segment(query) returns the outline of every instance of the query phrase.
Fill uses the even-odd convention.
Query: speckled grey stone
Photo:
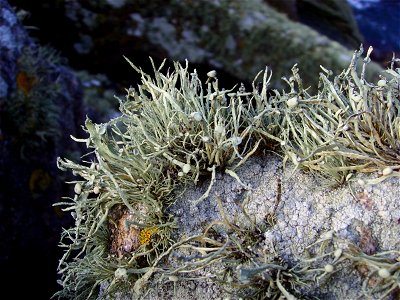
[[[377,251],[400,250],[400,227],[397,220],[400,214],[400,206],[398,195],[400,191],[400,179],[392,178],[367,189],[368,195],[373,202],[372,207],[367,207],[352,196],[348,185],[335,188],[324,188],[322,182],[311,175],[298,170],[292,177],[293,166],[288,166],[283,172],[280,157],[271,156],[253,158],[236,171],[243,182],[251,184],[250,201],[246,207],[250,216],[261,222],[267,213],[271,213],[277,203],[276,212],[277,222],[269,231],[265,232],[265,245],[272,244],[285,260],[294,264],[303,255],[306,247],[318,240],[323,233],[332,230],[335,235],[357,245],[360,239],[359,227],[366,228],[372,235]],[[194,207],[192,203],[206,191],[209,181],[188,188],[171,208],[171,213],[175,214],[179,227],[177,236],[187,236],[200,233],[202,229],[214,220],[220,220],[221,216],[216,203],[216,196],[220,195],[227,217],[232,220],[235,213],[239,212],[238,204],[242,201],[246,190],[233,178],[226,174],[217,174],[215,183],[208,198]],[[361,291],[362,281],[357,271],[350,267],[334,274],[328,284],[314,285],[304,291],[309,295],[322,295],[324,299],[355,299],[362,296]],[[227,296],[213,282],[178,282],[175,287],[175,298],[171,292],[174,286],[169,283],[158,288],[157,295],[150,293],[149,299],[221,299]],[[358,185],[355,178],[351,185],[355,193],[362,192],[365,188]],[[282,193],[280,202],[276,203],[278,195],[278,180],[282,185]],[[238,218],[240,222],[244,225],[245,220]],[[203,270],[200,275],[208,272]],[[216,271],[219,266],[210,271]]]

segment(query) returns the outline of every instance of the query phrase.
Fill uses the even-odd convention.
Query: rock
[[[363,37],[358,28],[358,25],[352,11],[351,7],[347,1],[337,0],[328,0],[323,2],[316,0],[298,0],[296,3],[298,19],[300,22],[309,26],[320,33],[339,43],[347,48],[351,50],[357,49],[364,41]]]
[[[334,188],[324,188],[322,183],[313,176],[299,171],[293,174],[293,166],[289,166],[286,170],[282,172],[282,160],[276,156],[268,155],[264,157],[253,158],[236,172],[244,183],[251,183],[252,188],[246,207],[248,215],[258,224],[262,224],[268,214],[276,214],[276,223],[264,233],[273,242],[275,249],[289,265],[294,265],[304,256],[306,247],[316,242],[325,233],[331,231],[338,237],[362,248],[365,254],[373,247],[372,255],[378,252],[400,249],[400,227],[397,221],[400,216],[400,206],[397,195],[400,191],[400,180],[394,177],[375,186],[369,196],[373,202],[372,209],[368,209],[363,203],[353,196],[349,186]],[[235,179],[226,174],[220,174],[210,193],[210,197],[193,209],[191,202],[199,198],[206,190],[209,184],[208,180],[197,187],[191,186],[169,210],[173,215],[176,210],[181,212],[177,217],[180,238],[200,234],[207,224],[223,219],[217,205],[216,197],[221,196],[224,211],[230,221],[243,227],[247,222],[237,205],[243,203],[243,189]],[[361,287],[364,277],[348,266],[327,281],[326,285],[317,286],[313,285],[303,291],[303,295],[316,296],[326,299],[355,299],[363,296]],[[170,283],[151,293],[148,299],[169,299],[174,296],[171,294],[172,284]],[[185,280],[176,286],[176,295],[184,295],[188,288]],[[215,299],[227,296],[219,287],[216,293],[206,295],[203,299]],[[350,184],[355,192],[364,190],[355,180]],[[195,282],[196,288],[192,288],[194,294],[201,293],[205,288]],[[201,270],[200,274],[205,274],[210,271]],[[381,216],[384,210],[386,217]],[[281,195],[278,193],[281,185]],[[262,170],[258,166],[265,166]],[[178,297],[174,299],[185,299]]]
[[[351,0],[349,2],[352,8],[355,18],[359,24],[359,27],[364,37],[364,43],[369,44],[375,48],[372,58],[377,61],[386,62],[391,61],[394,52],[396,57],[400,57],[400,45],[398,37],[400,34],[400,1],[355,1]]]
[[[53,50],[41,46],[31,39],[12,8],[5,0],[0,0],[0,179],[2,187],[0,191],[0,230],[2,238],[0,264],[2,270],[7,270],[6,286],[21,280],[21,270],[35,270],[36,274],[26,281],[25,290],[18,291],[16,295],[25,297],[23,293],[37,293],[38,298],[49,298],[56,287],[55,274],[58,238],[62,224],[69,224],[63,212],[52,208],[52,204],[60,200],[68,189],[60,184],[63,179],[56,167],[55,159],[59,156],[79,157],[82,149],[75,143],[70,143],[70,134],[78,135],[85,112],[82,102],[82,89],[79,81],[70,69],[62,65]],[[46,286],[48,290],[37,289],[37,286]]]
[[[169,209],[169,213],[176,215],[178,228],[174,236],[177,240],[200,234],[210,224],[225,219],[217,205],[217,197],[221,198],[224,214],[232,224],[237,224],[243,230],[250,224],[239,208],[244,204],[248,215],[261,227],[269,213],[276,216],[276,221],[264,233],[264,251],[270,251],[273,244],[273,253],[278,253],[281,258],[281,264],[292,266],[306,258],[307,248],[325,236],[328,241],[335,240],[325,245],[331,252],[331,245],[335,245],[339,257],[343,252],[355,246],[360,248],[366,254],[373,255],[383,251],[400,250],[400,228],[397,221],[400,216],[400,206],[397,195],[400,191],[400,179],[391,178],[375,186],[369,196],[373,199],[373,208],[369,209],[352,194],[364,189],[354,180],[350,184],[353,191],[347,186],[336,188],[324,188],[320,179],[300,171],[293,173],[294,165],[282,170],[282,160],[273,154],[262,157],[251,158],[248,163],[237,170],[243,182],[252,184],[252,190],[248,193],[249,198],[245,202],[244,197],[245,190],[235,179],[226,174],[219,174],[208,199],[193,207],[192,204],[208,189],[209,179],[198,186],[190,186]],[[156,273],[149,283],[152,287],[142,299],[185,299],[189,298],[204,299],[239,299],[238,290],[231,295],[222,288],[229,290],[228,282],[215,283],[208,278],[227,269],[225,264],[217,262],[193,273],[181,274],[169,280]],[[366,274],[360,269],[347,263],[336,266],[325,265],[325,270],[335,270],[334,275],[323,280],[300,288],[302,297],[317,297],[330,300],[339,299],[354,299],[365,296],[362,292],[362,286]],[[189,257],[188,252],[177,252],[180,254],[170,255],[166,268],[184,268],[183,257]],[[319,259],[314,266],[323,268],[327,260]],[[119,300],[136,299],[133,293],[129,297],[117,296]],[[396,299],[393,293],[384,299]],[[380,294],[373,294],[371,299],[378,299]],[[382,210],[390,217],[382,218]],[[297,225],[292,225],[295,218],[299,221]],[[222,229],[221,234],[226,237],[227,232]],[[188,280],[192,277],[203,279]],[[333,260],[328,256],[328,263]],[[104,284],[101,290],[106,289]]]
[[[266,90],[268,75],[264,74],[261,92],[255,88],[250,94],[242,86],[236,94],[209,85],[206,96],[195,71],[176,63],[174,70],[165,75],[155,66],[153,79],[131,63],[132,67],[143,75],[142,85],[128,90],[127,100],[120,105],[122,115],[105,124],[95,124],[88,119],[85,124],[88,135],[85,140],[89,149],[95,149],[96,162],[79,164],[62,158],[58,162],[60,168],[79,176],[74,198],[64,205],[74,208],[75,226],[62,236],[61,243],[66,249],[59,266],[62,287],[56,296],[77,298],[156,299],[183,299],[191,295],[196,298],[215,299],[233,295],[234,299],[257,297],[276,299],[280,297],[292,298],[354,299],[362,297],[395,299],[393,291],[397,288],[400,227],[398,223],[400,207],[397,199],[400,187],[397,157],[392,158],[393,166],[382,168],[384,153],[375,159],[376,167],[362,161],[344,161],[342,166],[362,166],[349,175],[344,174],[339,181],[334,171],[344,171],[343,167],[338,168],[335,160],[347,151],[358,160],[357,150],[347,149],[348,141],[332,139],[329,130],[342,129],[338,124],[327,125],[326,120],[333,119],[341,113],[338,107],[348,110],[359,102],[345,91],[334,88],[344,81],[349,90],[354,80],[361,91],[368,90],[365,108],[355,108],[353,115],[366,111],[378,92],[383,99],[382,86],[361,84],[354,64],[333,79],[333,85],[327,78],[321,89],[329,94],[318,93],[319,99],[328,99],[321,109],[325,114],[312,120],[319,107],[311,106],[314,96],[309,95],[298,104],[302,111],[287,107],[287,92],[268,97]],[[292,152],[315,144],[308,134],[307,119],[325,130],[314,139],[329,133],[328,141],[337,149],[324,160],[314,158],[312,149],[307,156],[299,156]],[[398,78],[394,66],[387,71],[394,76],[384,84],[390,86],[385,95],[397,94]],[[388,116],[397,114],[390,106],[367,114],[370,118],[381,117],[381,111],[389,111]],[[293,121],[287,116],[305,114],[306,109],[312,110],[306,119]],[[380,150],[372,144],[368,146],[375,150],[361,158],[367,162]],[[265,119],[260,123],[260,115],[276,116],[278,111],[282,119]],[[283,153],[268,140],[264,136],[277,139]],[[274,136],[271,127],[281,123],[281,131]],[[306,165],[307,161],[322,162],[319,168]],[[303,92],[297,70],[292,73]],[[317,154],[327,154],[326,142]],[[307,128],[295,130],[296,124]],[[99,187],[99,193],[93,194],[95,187]],[[283,148],[287,145],[293,146],[287,151]],[[397,147],[394,143],[386,152]],[[292,95],[297,95],[293,84]],[[369,54],[362,60],[368,62]],[[200,113],[197,121],[193,116]]]
[[[318,1],[299,1],[295,3],[289,2],[283,8],[274,1],[268,1],[299,22],[292,20],[261,0],[241,1],[198,1],[194,2],[178,1],[137,1],[133,4],[129,4],[125,1],[70,1],[55,4],[47,3],[47,6],[53,8],[52,14],[58,15],[60,27],[69,27],[67,42],[64,37],[60,39],[58,32],[53,33],[51,40],[62,49],[75,64],[93,70],[98,70],[99,66],[110,74],[110,78],[119,81],[132,75],[121,55],[128,57],[135,63],[150,55],[159,61],[166,57],[172,60],[188,60],[204,73],[214,69],[225,74],[219,78],[235,78],[234,82],[241,81],[250,83],[255,75],[267,65],[273,69],[275,81],[271,82],[271,88],[281,88],[280,77],[290,75],[290,68],[297,62],[306,86],[316,87],[320,64],[336,73],[347,67],[353,51],[359,48],[360,36],[348,5],[343,1],[332,0],[323,4]],[[21,2],[28,9],[39,15],[38,6]],[[368,73],[374,76],[379,69],[378,65],[370,64]],[[317,28],[320,23],[325,23],[324,29]],[[42,22],[42,28],[53,26]],[[323,21],[329,16],[329,21]]]

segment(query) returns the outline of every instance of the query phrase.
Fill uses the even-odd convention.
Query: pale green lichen
[[[331,72],[323,68],[320,77],[320,87],[317,95],[310,95],[302,84],[297,67],[292,68],[293,76],[286,80],[291,89],[289,93],[282,95],[281,99],[287,99],[288,109],[283,109],[284,113],[283,128],[281,138],[284,142],[282,149],[287,159],[291,159],[294,164],[315,172],[339,183],[343,183],[351,177],[354,172],[371,172],[380,171],[383,176],[369,183],[376,183],[390,176],[399,176],[400,162],[400,115],[399,90],[400,75],[399,70],[393,64],[398,60],[394,58],[390,68],[385,71],[385,77],[376,84],[368,82],[365,77],[365,70],[372,48],[369,49],[364,61],[361,72],[357,70],[357,61],[362,54],[362,50],[355,52],[350,67],[337,76],[330,80]],[[290,106],[288,102],[291,102],[296,97],[296,105]],[[381,172],[389,167],[392,172]]]
[[[328,278],[342,267],[344,260],[356,263],[361,261],[382,278],[382,293],[387,294],[396,289],[399,275],[397,264],[383,254],[376,258],[356,251],[343,249],[336,245],[332,246],[333,234],[327,234],[308,248],[319,247],[314,258],[301,258],[300,263],[293,266],[281,259],[278,253],[262,251],[263,235],[269,224],[258,224],[241,208],[248,225],[227,221],[222,204],[218,199],[222,220],[210,224],[202,234],[174,241],[171,237],[175,229],[174,216],[165,213],[181,188],[200,181],[201,176],[211,176],[211,183],[205,194],[189,205],[195,205],[207,198],[218,172],[224,172],[236,179],[241,186],[248,190],[252,188],[234,171],[253,155],[269,150],[280,151],[297,165],[320,173],[340,183],[349,178],[348,172],[364,172],[382,170],[383,179],[398,174],[399,157],[399,72],[394,67],[395,58],[386,79],[375,85],[365,81],[364,66],[359,78],[356,67],[356,61],[362,53],[356,52],[351,66],[332,81],[328,80],[329,70],[321,75],[320,92],[312,97],[303,86],[296,65],[292,70],[294,76],[286,80],[291,91],[267,91],[271,73],[266,70],[258,75],[249,93],[241,85],[238,90],[220,89],[215,72],[210,71],[205,90],[195,70],[189,74],[188,65],[175,64],[173,70],[164,75],[161,67],[154,68],[154,76],[147,75],[128,61],[141,76],[142,82],[136,89],[128,88],[126,99],[119,101],[122,115],[102,125],[86,120],[87,139],[73,139],[84,143],[92,150],[90,161],[78,164],[68,160],[58,159],[58,166],[64,170],[69,169],[82,178],[74,182],[76,195],[61,203],[75,218],[75,227],[63,231],[61,246],[66,249],[59,266],[63,289],[55,296],[82,299],[120,296],[125,294],[138,296],[154,287],[153,275],[158,274],[161,281],[191,280],[191,275],[207,266],[224,263],[224,272],[203,277],[216,281],[230,292],[244,297],[278,299],[283,296],[289,299],[302,294],[303,288]],[[132,241],[136,246],[127,248],[118,255],[111,252],[112,235],[110,228],[127,231],[134,227],[144,242]],[[168,265],[171,256],[182,249],[190,249],[195,256],[186,257],[183,266]],[[114,210],[127,211],[130,219],[116,219]],[[376,289],[363,286],[364,294],[381,293]],[[262,81],[259,88],[256,81],[262,73]]]
[[[301,287],[306,286],[311,282],[305,277],[303,271],[298,266],[290,267],[275,250],[273,245],[265,245],[264,234],[270,224],[264,223],[257,224],[247,213],[245,207],[248,202],[248,197],[242,202],[240,215],[246,219],[247,225],[230,221],[225,214],[220,197],[216,198],[222,218],[220,221],[215,221],[205,228],[203,234],[187,238],[183,243],[176,245],[174,251],[178,253],[183,250],[191,252],[180,259],[181,263],[173,268],[164,268],[161,272],[161,280],[174,276],[178,280],[198,280],[197,271],[209,265],[219,265],[218,269],[213,273],[208,274],[203,278],[216,282],[228,293],[240,298],[249,299],[279,299],[284,296],[289,299],[295,299],[294,295],[301,296]]]
[[[138,294],[172,241],[169,235],[175,224],[165,214],[165,209],[173,200],[171,193],[177,185],[184,186],[189,182],[197,183],[199,176],[210,175],[214,178],[217,170],[224,171],[235,178],[243,185],[234,170],[255,153],[263,139],[252,138],[259,128],[268,126],[261,123],[261,119],[267,120],[266,92],[268,81],[265,75],[261,94],[254,88],[253,93],[246,93],[242,88],[235,92],[218,89],[218,79],[211,76],[205,93],[195,70],[189,75],[188,66],[183,67],[176,62],[174,71],[166,75],[161,74],[161,67],[155,70],[154,79],[131,64],[142,75],[142,83],[137,90],[128,89],[127,100],[121,100],[120,107],[122,115],[104,124],[95,124],[88,120],[85,125],[89,137],[85,139],[72,138],[77,141],[86,143],[86,147],[94,149],[91,161],[81,165],[66,159],[58,159],[58,167],[64,170],[70,169],[83,179],[75,182],[75,196],[57,204],[67,206],[64,211],[72,211],[76,227],[64,231],[61,244],[67,249],[60,263],[59,268],[64,277],[62,290],[56,295],[78,298],[90,297],[91,292],[103,282],[86,278],[79,270],[86,260],[106,261],[107,257],[104,251],[98,249],[99,233],[107,229],[109,222],[117,222],[110,217],[112,210],[121,205],[129,210],[131,218],[126,227],[157,228],[157,237],[152,241],[127,254],[122,258],[108,258],[116,267],[106,274],[111,277],[117,267],[128,269],[137,277],[129,277],[132,283],[136,280],[134,289]],[[86,284],[83,288],[73,289],[77,277],[85,277],[78,281]],[[144,268],[150,268],[143,276],[139,276]],[[195,204],[208,197],[206,192]],[[254,103],[249,99],[252,94],[255,99]],[[84,260],[78,258],[86,253]],[[95,251],[97,256],[93,256],[91,251]],[[72,257],[76,257],[73,262],[69,262]]]
[[[189,74],[188,65],[184,67],[179,64],[175,64],[175,71],[165,76],[160,71],[162,67],[155,71],[154,79],[131,64],[142,76],[142,82],[137,91],[129,88],[127,102],[121,102],[121,109],[132,129],[130,140],[124,143],[124,146],[137,153],[143,160],[156,162],[161,161],[167,164],[170,171],[178,182],[185,182],[189,180],[198,183],[199,176],[210,174],[214,177],[217,168],[236,178],[235,169],[246,161],[258,148],[262,140],[253,138],[254,134],[258,133],[261,126],[268,127],[266,113],[270,112],[267,102],[266,91],[269,79],[265,76],[263,82],[263,88],[261,95],[254,86],[253,93],[247,93],[242,87],[237,91],[220,89],[218,85],[218,79],[214,77],[209,77],[209,83],[205,92],[196,72]],[[263,135],[271,138],[276,139],[271,132]],[[207,193],[196,202],[205,199]]]
[[[354,268],[358,271],[362,284],[361,293],[368,299],[386,299],[395,292],[399,290],[400,272],[400,251],[395,250],[391,251],[385,251],[374,254],[366,254],[354,244],[338,237],[331,232],[327,232],[318,240],[313,244],[305,248],[309,256],[308,258],[300,258],[299,267],[303,266],[301,270],[305,274],[312,275],[313,280],[320,283],[322,279],[327,280],[335,273],[340,271],[349,272]],[[324,265],[323,268],[318,268],[318,266]]]

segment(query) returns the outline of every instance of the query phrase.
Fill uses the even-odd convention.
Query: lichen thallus
[[[173,240],[172,233],[177,230],[173,215],[166,213],[167,209],[179,195],[178,191],[192,183],[196,184],[205,176],[211,177],[209,186],[204,195],[188,205],[196,206],[208,197],[218,172],[223,172],[234,178],[251,196],[251,185],[244,182],[236,171],[252,156],[263,152],[267,145],[278,145],[285,163],[290,160],[299,168],[307,169],[338,183],[354,180],[354,173],[380,171],[380,176],[364,183],[376,183],[389,177],[399,176],[400,160],[400,130],[399,71],[394,65],[399,60],[394,58],[390,67],[376,85],[367,82],[364,76],[370,53],[370,49],[363,61],[361,76],[357,71],[357,61],[363,52],[357,50],[349,67],[331,81],[330,72],[322,67],[318,95],[311,96],[304,87],[296,65],[292,70],[292,77],[283,80],[290,86],[290,91],[267,90],[272,73],[267,69],[256,76],[249,93],[242,87],[228,90],[220,89],[216,72],[210,71],[204,88],[196,71],[189,73],[188,64],[174,63],[174,70],[162,73],[164,61],[158,69],[153,65],[154,75],[150,76],[127,60],[141,76],[142,83],[136,88],[128,88],[126,99],[120,99],[121,115],[104,124],[95,124],[88,119],[84,126],[89,136],[84,139],[72,138],[91,149],[92,160],[81,164],[65,159],[58,159],[58,167],[63,170],[70,170],[81,178],[75,182],[75,196],[57,204],[71,212],[75,220],[75,227],[63,230],[60,246],[66,250],[59,264],[62,289],[55,296],[83,299],[142,293],[160,282],[203,279],[215,280],[228,292],[256,299],[277,299],[282,296],[291,299],[301,295],[302,287],[329,277],[344,260],[366,265],[369,272],[366,280],[378,274],[381,285],[377,289],[364,282],[362,293],[378,293],[388,294],[398,287],[400,265],[384,253],[370,257],[351,246],[346,250],[336,246],[329,252],[323,252],[337,238],[325,235],[312,246],[323,245],[315,258],[303,258],[293,266],[281,259],[272,246],[266,248],[263,234],[268,228],[267,224],[257,224],[246,211],[245,204],[251,197],[243,200],[241,213],[248,222],[243,225],[227,219],[220,196],[217,201],[222,219],[209,224],[202,234]],[[167,263],[183,248],[192,253],[179,266]],[[214,274],[191,276],[205,267],[219,263],[225,266]],[[214,226],[223,226],[223,235]],[[261,75],[261,89],[256,83]]]

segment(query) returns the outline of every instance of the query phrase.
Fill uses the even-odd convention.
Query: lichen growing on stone
[[[108,223],[115,223],[112,233],[112,242],[115,249],[117,265],[130,270],[156,266],[160,256],[172,242],[170,233],[174,226],[173,220],[165,214],[165,210],[173,201],[172,192],[178,185],[182,187],[189,182],[197,182],[200,176],[210,174],[213,178],[217,169],[225,172],[241,182],[234,170],[255,153],[262,140],[252,139],[256,127],[253,123],[260,120],[268,110],[265,102],[267,81],[265,76],[262,94],[255,89],[252,93],[258,97],[255,104],[244,99],[253,94],[240,89],[236,92],[220,90],[218,86],[218,80],[212,76],[205,92],[195,71],[189,75],[188,66],[183,67],[176,62],[174,71],[166,75],[154,67],[155,80],[132,65],[142,76],[142,83],[137,90],[129,88],[126,100],[121,100],[120,107],[122,115],[104,124],[94,124],[88,119],[85,124],[89,137],[85,139],[72,138],[77,141],[86,143],[88,148],[93,148],[91,160],[81,165],[66,159],[58,159],[58,165],[62,170],[71,169],[75,175],[79,175],[82,179],[75,182],[75,197],[58,204],[66,206],[65,211],[71,211],[76,221],[75,227],[64,231],[62,239],[63,246],[67,249],[63,258],[60,262],[60,269],[67,279],[75,267],[79,268],[77,261],[71,265],[67,260],[73,256],[79,261],[80,256],[97,247],[99,233],[110,227]],[[126,234],[119,233],[123,229],[119,222],[126,212],[114,214],[116,208],[128,211],[129,217],[124,219]],[[64,290],[58,295],[68,295],[72,282],[67,280],[64,284]],[[131,225],[139,230],[138,242],[132,240],[134,233],[130,234]],[[73,297],[87,297],[87,291],[77,290]],[[94,288],[101,283],[89,280],[87,284]],[[139,291],[142,284],[136,283],[135,291]],[[132,271],[137,278],[141,271]],[[207,197],[207,192],[198,202]],[[270,133],[265,135],[274,138]],[[259,110],[262,105],[265,109]]]
[[[340,184],[350,179],[355,172],[371,172],[380,171],[380,178],[369,182],[376,183],[390,176],[400,176],[400,107],[399,98],[400,70],[394,65],[399,59],[393,58],[390,68],[383,73],[380,80],[375,83],[369,83],[365,76],[366,65],[370,62],[371,47],[363,61],[362,71],[357,70],[357,62],[363,53],[362,49],[355,52],[350,66],[339,75],[330,80],[331,72],[322,67],[318,94],[311,96],[303,86],[297,67],[292,68],[293,76],[287,80],[291,90],[280,98],[286,100],[287,109],[283,108],[284,114],[282,137],[283,142],[282,147],[287,159],[291,159],[293,163],[302,167],[320,174]]]
[[[216,72],[209,71],[205,87],[195,71],[189,72],[188,64],[174,63],[174,68],[163,74],[161,65],[151,77],[128,60],[132,67],[141,74],[142,82],[137,88],[127,88],[127,98],[120,100],[121,115],[103,124],[95,124],[88,118],[85,125],[88,138],[72,138],[92,149],[81,164],[65,159],[58,159],[58,166],[63,170],[70,170],[80,178],[73,182],[75,195],[58,204],[71,213],[75,221],[75,227],[63,231],[61,245],[66,251],[59,264],[62,288],[55,296],[79,299],[97,298],[100,289],[100,297],[140,296],[156,286],[152,279],[156,274],[173,281],[215,263],[226,263],[224,272],[203,277],[231,286],[233,293],[243,293],[243,297],[278,299],[282,296],[293,299],[294,295],[301,296],[302,287],[330,277],[343,257],[351,261],[361,258],[373,268],[377,265],[388,271],[380,270],[378,275],[391,284],[397,280],[397,263],[376,265],[373,257],[366,257],[360,252],[345,255],[333,249],[327,255],[324,251],[334,237],[326,235],[316,242],[320,247],[318,265],[314,265],[315,259],[302,261],[307,265],[290,265],[273,252],[273,244],[268,254],[261,246],[267,225],[257,223],[242,209],[248,224],[237,224],[225,218],[222,202],[218,203],[223,219],[208,225],[203,234],[175,239],[176,228],[173,211],[167,210],[186,186],[199,182],[204,176],[211,177],[209,188],[199,199],[186,205],[194,207],[207,198],[218,172],[224,172],[235,179],[244,190],[251,191],[251,184],[243,182],[236,170],[251,157],[272,149],[279,152],[297,165],[321,172],[330,179],[340,181],[350,171],[364,172],[386,167],[381,173],[384,178],[396,175],[398,166],[398,146],[395,141],[399,138],[398,71],[393,64],[387,72],[392,78],[383,78],[375,85],[368,83],[364,78],[365,64],[359,79],[356,70],[356,61],[362,53],[356,52],[351,66],[331,82],[322,73],[320,91],[312,97],[303,86],[296,65],[292,70],[294,76],[286,80],[291,91],[267,91],[272,74],[267,70],[258,74],[250,92],[242,86],[226,90],[219,87]],[[171,259],[180,249],[191,249],[192,256],[184,257],[184,265],[171,264]],[[361,95],[359,101],[353,101],[357,95]],[[333,255],[332,261],[323,259]],[[261,84],[257,84],[257,78],[261,78]],[[391,292],[394,284],[387,288]]]
[[[121,103],[121,109],[132,129],[124,144],[125,148],[145,160],[153,163],[162,162],[167,167],[167,171],[175,181],[182,182],[192,181],[197,184],[199,176],[211,174],[214,178],[216,170],[221,170],[240,180],[233,171],[257,151],[261,142],[270,139],[277,139],[274,135],[277,131],[277,127],[272,124],[270,115],[273,110],[267,103],[267,88],[270,77],[264,76],[261,93],[254,87],[253,92],[246,92],[243,86],[236,91],[221,89],[218,85],[218,81],[213,72],[209,72],[207,90],[204,90],[196,71],[189,74],[188,65],[182,66],[176,62],[175,70],[165,76],[161,72],[161,67],[155,70],[154,79],[144,73],[130,62],[133,68],[142,74],[142,83],[137,90],[130,88],[128,92],[127,101]],[[254,135],[261,132],[261,127],[271,130],[263,132],[263,138],[255,139]],[[206,197],[207,193],[197,201],[198,202]]]

